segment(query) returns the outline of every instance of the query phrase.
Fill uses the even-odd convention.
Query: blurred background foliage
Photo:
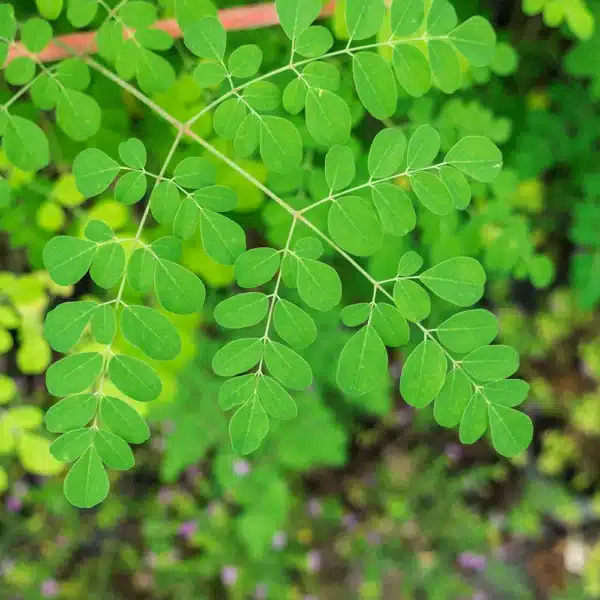
[[[125,237],[136,230],[137,209],[116,203],[111,191],[90,203],[77,191],[71,171],[74,155],[91,145],[115,156],[119,141],[132,134],[145,141],[151,170],[163,162],[172,134],[169,127],[114,84],[94,74],[89,91],[103,109],[103,127],[90,141],[75,143],[25,97],[10,110],[41,122],[51,144],[52,167],[34,175],[11,166],[0,151],[0,365],[0,600],[58,598],[199,600],[217,598],[443,600],[566,599],[600,598],[600,388],[600,117],[600,0],[453,0],[461,21],[476,13],[488,17],[496,29],[499,42],[492,68],[470,68],[462,90],[450,98],[434,91],[421,99],[403,98],[393,124],[409,130],[429,122],[441,132],[444,151],[466,134],[485,134],[503,149],[505,169],[492,186],[474,185],[470,217],[421,215],[418,242],[394,238],[369,260],[369,271],[378,278],[394,275],[400,254],[414,248],[433,263],[464,253],[482,260],[488,274],[486,306],[501,318],[501,340],[516,347],[522,356],[521,375],[533,385],[526,409],[536,425],[535,442],[525,455],[509,461],[497,457],[485,441],[465,448],[434,424],[431,408],[415,414],[396,393],[402,357],[397,356],[388,389],[356,399],[336,393],[334,356],[349,337],[336,314],[321,315],[320,335],[309,356],[318,384],[299,397],[299,418],[281,423],[258,454],[244,461],[231,454],[226,419],[216,402],[220,381],[211,374],[210,361],[220,342],[210,314],[233,279],[233,271],[207,258],[198,239],[185,242],[183,264],[201,276],[210,288],[204,315],[178,319],[184,345],[178,360],[156,364],[165,387],[157,403],[137,406],[152,423],[153,440],[136,451],[137,469],[122,479],[115,471],[111,495],[100,508],[83,512],[70,507],[62,495],[59,464],[48,455],[48,438],[41,428],[44,411],[51,403],[41,377],[53,357],[41,331],[45,313],[66,297],[93,298],[100,292],[89,283],[57,288],[42,269],[40,252],[48,239],[60,231],[79,236],[89,221],[100,218]],[[240,202],[236,217],[249,233],[249,245],[264,240],[281,244],[288,230],[286,215],[244,179],[217,164],[219,180],[236,189]],[[195,84],[179,41],[169,55],[178,75],[174,86],[153,99],[179,119],[190,118],[211,100]],[[243,168],[281,195],[302,190],[314,199],[322,196],[323,156],[314,148],[295,178],[269,175],[262,164],[244,160]],[[231,33],[232,44],[255,43],[263,50],[265,70],[278,65],[288,43],[282,31],[275,29]],[[59,33],[70,31],[62,0],[14,2],[20,20],[39,11]],[[355,151],[360,160],[380,125],[364,113],[349,84],[345,91],[353,110]],[[340,2],[330,23],[340,41],[345,34]],[[363,283],[348,271],[345,284],[359,296]],[[173,0],[158,1],[162,18],[173,15]],[[211,136],[210,118],[196,123],[198,134]],[[13,95],[10,84],[0,83],[1,103]],[[152,240],[163,235],[159,226],[147,231]],[[218,8],[241,3],[219,0]],[[183,143],[179,158],[192,151]]]

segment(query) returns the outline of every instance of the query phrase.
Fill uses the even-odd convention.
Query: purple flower
[[[463,568],[475,571],[483,571],[486,567],[486,560],[485,556],[484,556],[469,552],[464,552],[459,555],[458,560],[459,565]]]
[[[233,469],[235,474],[241,477],[248,475],[251,471],[251,467],[248,461],[242,459],[234,461],[233,465]]]
[[[486,593],[481,591],[477,591],[472,597],[472,600],[488,600],[488,597]]]
[[[189,539],[194,535],[197,530],[197,522],[193,520],[191,521],[186,521],[180,525],[178,531],[179,535],[185,539]]]
[[[307,504],[307,510],[310,516],[317,517],[321,515],[323,511],[322,506],[319,500],[313,497]]]
[[[303,600],[319,600],[318,597],[311,594],[309,594],[303,596]]]
[[[9,496],[6,500],[6,505],[7,511],[11,513],[15,513],[20,511],[22,507],[22,503],[21,499],[15,496]]]
[[[353,513],[346,513],[342,518],[342,522],[345,527],[350,530],[351,530],[355,529],[356,525],[357,525],[358,521],[356,517]]]
[[[379,546],[381,543],[381,536],[379,532],[375,531],[369,531],[367,535],[367,539],[368,543],[372,546]]]
[[[40,590],[43,597],[54,597],[58,595],[59,591],[59,586],[56,580],[52,579],[48,579],[41,583],[41,587]]]
[[[309,571],[314,573],[319,571],[321,567],[321,557],[320,552],[313,550],[308,553],[307,558],[307,566]]]
[[[463,450],[461,446],[455,443],[451,443],[446,446],[445,451],[446,456],[453,462],[456,462],[460,460],[463,454]]]
[[[266,600],[268,588],[266,584],[257,584],[256,588],[255,589],[254,596],[255,600]]]
[[[282,531],[276,531],[272,539],[272,546],[274,549],[281,550],[286,546],[287,542],[287,534]]]
[[[14,495],[20,498],[26,496],[29,490],[29,485],[24,481],[18,481],[14,483],[13,489]]]
[[[236,583],[238,575],[238,569],[233,566],[225,566],[221,572],[221,579],[223,584],[227,587],[231,587]]]
[[[170,505],[173,500],[173,496],[174,496],[173,492],[170,488],[166,487],[161,487],[158,494],[158,500],[160,504],[166,505]]]

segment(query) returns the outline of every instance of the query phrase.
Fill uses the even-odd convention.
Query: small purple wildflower
[[[52,579],[48,579],[41,583],[41,587],[40,590],[43,597],[49,598],[57,596],[59,592],[59,586],[56,580]]]
[[[254,596],[255,600],[266,600],[268,588],[266,584],[257,584],[256,588],[255,589]]]
[[[381,535],[379,532],[375,531],[369,531],[367,535],[367,539],[368,543],[372,546],[379,546],[381,543]]]
[[[315,498],[309,500],[307,506],[307,510],[310,516],[315,517],[321,516],[323,509],[321,504],[319,500]]]
[[[287,534],[283,531],[276,531],[272,539],[272,546],[274,549],[281,550],[286,546],[287,542]]]
[[[459,444],[451,443],[446,446],[445,451],[446,456],[453,462],[457,462],[462,458],[463,452],[462,448]]]
[[[186,521],[179,526],[178,533],[181,537],[185,539],[189,539],[196,533],[197,529],[197,522],[193,520],[189,521]]]
[[[319,551],[313,550],[308,553],[307,558],[307,566],[309,571],[314,573],[319,571],[321,567],[321,555]]]
[[[346,513],[342,518],[342,524],[349,530],[353,530],[355,529],[358,522],[357,518],[356,517],[353,513]]]
[[[15,496],[9,496],[6,500],[6,505],[7,511],[11,513],[15,513],[20,511],[22,507],[22,502],[20,498]]]
[[[245,476],[249,474],[251,470],[251,465],[244,459],[234,461],[233,466],[233,470],[235,474],[241,477]]]
[[[161,487],[158,494],[158,500],[160,504],[165,505],[170,505],[173,500],[174,494],[172,489],[167,487]]]
[[[238,569],[233,566],[225,566],[221,572],[221,579],[223,584],[227,587],[234,586],[237,580],[238,574]]]
[[[485,570],[486,566],[486,560],[485,556],[476,554],[471,552],[464,552],[459,555],[458,560],[459,565],[463,568],[475,571],[481,571]]]
[[[477,591],[472,597],[472,600],[488,600],[488,596],[485,592],[481,591]]]
[[[21,480],[14,483],[13,489],[14,495],[20,498],[26,496],[29,490],[29,484],[26,482]]]

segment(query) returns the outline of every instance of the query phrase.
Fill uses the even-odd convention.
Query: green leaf
[[[233,98],[225,101],[219,105],[214,114],[213,119],[213,126],[216,133],[222,138],[226,140],[233,140],[238,130],[247,115],[246,103],[241,99]]]
[[[78,508],[90,508],[100,503],[107,497],[109,489],[109,481],[101,461],[94,447],[89,447],[73,466],[64,481],[64,494],[69,502]]]
[[[317,259],[321,257],[324,250],[322,242],[318,238],[312,237],[305,237],[298,240],[294,247],[294,251],[299,258]]]
[[[304,109],[307,95],[307,87],[304,81],[300,79],[294,79],[288,83],[284,90],[282,100],[285,110],[294,115],[298,114]]]
[[[349,38],[356,40],[361,40],[372,36],[376,34],[382,26],[385,14],[385,4],[379,0],[346,0],[346,4],[345,17]]]
[[[5,80],[11,85],[16,86],[23,86],[28,83],[34,78],[36,71],[36,66],[34,61],[27,57],[15,57],[6,67],[4,73]]]
[[[305,106],[306,124],[310,134],[319,144],[330,147],[335,144],[346,142],[350,136],[351,124],[351,115],[348,106],[344,100],[329,90],[315,90],[311,88],[308,93]]]
[[[47,166],[50,160],[49,144],[45,135],[41,128],[34,123],[26,119],[9,114],[3,139],[3,149],[10,162],[17,167],[25,171],[37,171]]]
[[[310,259],[300,260],[298,265],[297,282],[298,293],[304,302],[309,306],[317,310],[324,312],[328,311],[338,305],[341,299],[342,287],[339,276],[333,268],[326,264]]]
[[[404,253],[399,262],[397,272],[398,276],[405,277],[409,277],[415,274],[422,268],[423,260],[419,254],[412,250]]]
[[[97,452],[101,459],[108,467],[119,470],[126,470],[132,468],[135,463],[134,457],[130,447],[123,439],[111,432],[105,429],[98,429],[94,441],[94,445]]]
[[[484,397],[479,392],[475,392],[472,396],[464,412],[460,422],[459,435],[461,443],[466,444],[473,444],[484,434],[487,429],[488,423],[487,404]]]
[[[101,354],[94,352],[89,352],[68,356],[51,365],[46,373],[46,385],[51,395],[60,397],[78,393],[84,391],[93,385],[102,369],[103,361]]]
[[[39,108],[43,110],[50,110],[55,107],[60,94],[60,89],[56,80],[46,73],[40,73],[32,83],[30,91],[32,102]],[[2,45],[0,42],[0,62],[2,59]]]
[[[462,416],[472,396],[472,387],[469,379],[461,368],[452,368],[448,374],[444,384],[438,395],[435,399],[434,410],[434,418],[441,426],[449,428],[457,426],[460,422]]]
[[[127,279],[129,284],[134,291],[142,293],[147,293],[152,287],[155,271],[155,259],[152,253],[146,248],[138,248],[133,253],[129,259],[127,266]]]
[[[276,8],[280,23],[287,36],[292,40],[294,40],[310,27],[313,22],[318,16],[322,7],[322,2],[319,0],[275,0]]]
[[[268,433],[269,427],[269,422],[267,414],[259,401],[256,399],[247,402],[236,411],[230,422],[229,431],[234,451],[242,455],[246,455],[256,450]]]
[[[13,41],[17,31],[17,24],[14,13],[14,8],[9,4],[3,3],[0,7],[0,37],[7,39],[9,41]]]
[[[122,311],[120,323],[122,332],[126,340],[151,358],[158,360],[170,360],[176,357],[181,351],[181,341],[177,330],[165,316],[151,308],[133,305],[127,305]]]
[[[110,227],[105,222],[98,220],[91,220],[86,226],[83,234],[90,240],[96,242],[103,242],[111,240],[114,238],[114,233]]]
[[[132,0],[125,4],[121,7],[118,14],[126,26],[132,28],[139,28],[152,26],[157,17],[156,7],[150,3],[140,0]]]
[[[129,168],[143,170],[147,161],[147,152],[143,143],[138,138],[130,138],[125,141],[120,143],[118,149],[120,158]]]
[[[269,308],[269,300],[266,294],[250,292],[252,293],[241,294],[228,298],[217,305],[214,311],[214,317],[217,323],[223,327],[233,329],[249,327],[257,324],[263,320],[267,313]]]
[[[89,394],[79,394],[64,398],[52,406],[45,414],[44,421],[49,431],[55,433],[62,433],[82,428],[93,418],[96,412],[97,404],[97,399],[95,395]]]
[[[58,285],[70,285],[75,283],[81,279],[89,269],[96,250],[96,245],[89,241],[67,236],[58,236],[51,239],[44,248],[43,253],[43,262],[51,277]]]
[[[411,174],[411,184],[416,195],[423,205],[436,215],[445,215],[450,213],[454,207],[454,201],[450,192],[443,181],[432,172],[423,171]]]
[[[78,190],[87,198],[99,195],[109,187],[121,168],[119,164],[102,151],[94,148],[88,148],[79,153],[75,159],[73,165],[73,172],[75,176]]]
[[[282,339],[295,348],[302,349],[312,344],[315,340],[317,336],[317,329],[313,320],[306,312],[296,305],[286,300],[280,298],[275,306],[273,317],[273,322],[276,331]]]
[[[427,33],[433,36],[442,36],[447,34],[456,27],[457,21],[457,16],[453,5],[447,0],[432,0],[432,2],[427,17]]]
[[[93,444],[94,438],[94,430],[91,428],[78,428],[78,429],[70,431],[62,435],[54,441],[50,447],[50,454],[57,460],[64,462],[72,462],[78,458]]]
[[[34,53],[39,53],[45,48],[52,38],[53,34],[52,26],[46,21],[40,18],[35,17],[29,19],[21,25],[21,40],[28,50]]]
[[[210,88],[219,86],[227,78],[227,70],[222,63],[211,61],[203,61],[197,65],[193,72],[193,78],[200,88]]]
[[[452,197],[454,203],[454,207],[460,210],[466,209],[470,203],[471,197],[471,188],[464,175],[455,168],[448,166],[442,166],[439,170],[440,177],[448,189]]]
[[[513,375],[519,369],[519,355],[512,347],[504,345],[482,346],[469,354],[460,361],[467,372],[473,377],[481,381],[496,381]]]
[[[257,116],[253,114],[249,114],[244,121],[238,130],[234,142],[234,148],[237,155],[241,157],[248,157],[254,152],[259,145],[260,133],[260,122]]]
[[[109,304],[102,304],[97,307],[92,316],[91,327],[93,334],[99,344],[111,344],[115,337],[117,330],[117,318],[115,314],[115,309]]]
[[[184,30],[184,42],[191,52],[202,58],[218,61],[222,61],[224,57],[227,42],[225,30],[217,18],[210,16],[206,16],[197,21],[187,24]]]
[[[139,85],[143,92],[150,94],[169,91],[175,85],[176,73],[170,62],[153,52],[140,48],[138,54],[136,69],[136,74]]]
[[[460,53],[475,67],[485,67],[492,63],[494,58],[496,43],[496,35],[490,23],[485,19],[479,16],[474,16],[466,21],[450,32],[449,37],[450,41],[454,44]]]
[[[278,87],[273,83],[266,81],[257,81],[247,86],[243,94],[244,98],[250,107],[258,111],[265,112],[269,112],[274,110],[279,106],[281,99],[281,93]]]
[[[533,425],[531,419],[525,414],[516,410],[492,404],[488,404],[488,410],[492,441],[494,447],[498,453],[506,457],[513,457],[524,451],[529,445],[533,438]]]
[[[401,37],[408,36],[415,33],[420,28],[424,21],[425,11],[424,0],[396,0],[392,2],[391,11],[391,28],[394,35]]]
[[[265,165],[270,169],[278,173],[286,173],[299,168],[302,160],[302,140],[296,127],[290,122],[280,117],[264,116],[260,122],[260,152]]]
[[[266,346],[264,353],[264,357],[265,363],[271,374],[274,377],[287,387],[299,391],[303,390],[312,384],[313,377],[311,369],[307,362],[298,354],[289,348],[277,342],[269,341]]]
[[[182,253],[182,244],[180,240],[173,236],[164,236],[155,241],[151,245],[151,249],[158,259],[163,259],[175,262],[181,259]]]
[[[489,139],[479,136],[469,136],[463,138],[452,147],[445,156],[445,160],[449,165],[453,166],[475,179],[486,183],[494,180],[500,172],[502,168],[502,155],[500,151]]]
[[[421,281],[425,285],[439,297],[458,306],[465,307],[474,304],[482,297],[486,278],[485,272],[477,260],[469,257],[455,257],[442,262],[422,273],[419,277]]]
[[[354,178],[356,172],[354,154],[351,149],[346,146],[338,145],[331,148],[326,156],[325,163],[325,176],[328,184],[332,192],[338,191],[348,186]]]
[[[333,44],[333,37],[330,31],[326,27],[318,26],[312,26],[299,35],[296,42],[296,52],[302,56],[310,58],[318,57],[324,54],[330,49]]]
[[[215,355],[212,362],[212,368],[217,375],[227,377],[231,377],[245,372],[252,368],[260,361],[263,356],[264,350],[264,344],[262,339],[258,338],[246,338],[233,341],[222,347]]]
[[[410,334],[408,323],[397,308],[387,303],[377,303],[373,310],[373,314],[371,323],[379,335],[386,346],[393,347],[399,347],[408,343]]]
[[[428,293],[417,282],[410,280],[400,280],[395,283],[393,293],[395,303],[401,313],[408,321],[419,322],[425,319],[431,313],[431,302]]]
[[[498,323],[496,318],[491,312],[481,309],[474,309],[457,313],[438,326],[437,333],[442,344],[449,350],[457,353],[464,354],[492,342],[498,332]]]
[[[258,393],[260,401],[268,414],[273,417],[282,420],[288,420],[293,419],[298,415],[297,405],[289,394],[279,383],[269,376],[261,376],[258,381]]]
[[[373,254],[381,247],[383,236],[381,224],[371,204],[359,196],[344,196],[333,203],[328,214],[328,228],[333,240],[345,250],[357,256],[368,256]]]
[[[119,243],[115,242],[111,242],[98,248],[93,258],[90,270],[90,275],[93,281],[102,288],[108,289],[114,286],[121,278],[125,268],[126,258],[125,251]]]
[[[274,249],[265,247],[252,249],[242,254],[236,259],[234,267],[236,279],[239,286],[243,288],[250,288],[257,287],[266,283],[272,279],[279,269],[281,262],[280,254]]]
[[[379,120],[390,118],[395,112],[398,98],[396,82],[391,68],[386,60],[380,55],[373,52],[362,51],[354,55],[353,62],[353,74],[356,88],[359,98],[369,113]]]
[[[124,355],[113,355],[108,366],[108,375],[112,383],[124,394],[134,400],[142,402],[149,402],[154,400],[160,395],[162,388],[161,382],[154,370],[150,366],[138,359]]]
[[[173,181],[162,181],[153,188],[150,202],[152,214],[158,223],[168,225],[172,223],[174,218],[181,203],[181,199],[179,191],[176,185]]]
[[[353,335],[344,347],[340,355],[336,378],[338,385],[343,392],[350,395],[362,395],[381,387],[387,375],[387,367],[388,361],[386,349],[376,330],[370,325],[366,325]]]
[[[436,342],[429,340],[424,340],[413,351],[404,363],[400,380],[400,392],[405,401],[410,405],[419,408],[427,406],[439,393],[443,386],[446,379],[447,365],[447,359],[442,349]]]
[[[399,83],[410,96],[417,97],[423,96],[431,87],[432,76],[428,60],[424,53],[416,46],[408,44],[402,44],[395,47],[393,53],[393,66]]]
[[[75,90],[64,89],[58,98],[56,113],[57,123],[67,136],[76,141],[84,141],[95,135],[100,129],[102,114],[100,107],[94,98]]]
[[[130,443],[140,444],[147,440],[150,436],[150,431],[147,424],[134,408],[124,401],[114,397],[109,396],[101,397],[100,404],[100,416],[103,426]]]
[[[229,71],[232,76],[240,78],[248,78],[254,76],[259,70],[262,60],[262,51],[256,44],[247,44],[239,47],[231,53],[228,62]]]
[[[162,259],[157,261],[155,272],[155,285],[157,297],[160,303],[166,310],[178,314],[190,314],[199,311],[203,305],[206,297],[206,290],[202,281],[193,273],[174,262]]]
[[[216,167],[206,159],[198,157],[187,157],[178,164],[174,171],[174,180],[179,186],[190,189],[197,189],[216,184]]]
[[[317,88],[313,91],[316,93],[320,90],[336,91],[340,85],[340,73],[338,68],[333,64],[322,61],[315,61],[308,64],[304,69],[302,75],[302,79],[309,88]]]
[[[220,389],[218,399],[218,403],[221,410],[226,411],[230,410],[235,407],[243,404],[256,398],[258,391],[258,383],[259,375],[256,373],[252,373],[235,377],[224,382]]]
[[[372,187],[372,198],[380,220],[384,228],[393,235],[398,236],[404,236],[415,228],[416,224],[416,215],[411,201],[407,194],[399,187],[388,183],[380,183]]]
[[[36,5],[41,15],[46,19],[53,20],[57,19],[62,11],[63,7],[63,0],[36,0]]]
[[[483,388],[483,393],[489,402],[511,408],[520,405],[526,398],[529,392],[530,386],[525,381],[517,379],[505,379],[486,384]]]
[[[200,214],[200,227],[203,246],[206,252],[212,259],[221,264],[230,265],[234,264],[235,260],[246,250],[246,242],[244,230],[235,222],[217,213],[207,209],[203,209]]]
[[[173,233],[180,238],[184,240],[188,240],[192,238],[197,231],[200,218],[200,210],[192,197],[186,196],[180,205],[173,221]]]
[[[340,314],[342,322],[349,327],[354,327],[362,324],[368,320],[371,313],[371,305],[368,303],[361,303],[352,305],[343,308]]]
[[[65,353],[73,347],[79,340],[84,330],[92,316],[93,311],[97,306],[95,302],[68,302],[59,305],[47,314],[44,326],[44,334],[48,342],[53,349],[59,352]]]
[[[454,93],[461,85],[461,68],[459,58],[452,45],[442,40],[434,40],[429,40],[429,55],[432,75],[434,80],[439,88],[444,92],[448,94]]]
[[[217,13],[215,5],[212,0],[175,0],[174,5],[176,18],[179,25],[182,30],[191,24],[206,16],[215,16]]]
[[[368,168],[370,176],[377,179],[383,178],[387,178],[399,173],[400,167],[402,164],[406,150],[406,138],[401,130],[397,128],[387,128],[380,131],[375,137],[371,145],[368,156]]]
[[[441,141],[439,133],[432,127],[426,124],[421,126],[414,132],[409,141],[407,155],[407,165],[410,170],[422,169],[430,165],[438,154],[440,150]]]
[[[88,65],[80,58],[73,57],[63,60],[58,66],[56,73],[56,81],[62,84],[65,88],[74,89],[79,91],[83,91],[87,89],[91,83],[91,74]]]
[[[133,205],[141,200],[147,192],[147,179],[145,174],[140,171],[133,171],[123,175],[118,181],[115,187],[115,199],[119,202],[127,206]]]

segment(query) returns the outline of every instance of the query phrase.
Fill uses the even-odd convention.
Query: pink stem
[[[275,25],[279,22],[274,3],[263,3],[219,10],[218,16],[227,31],[256,29]],[[81,32],[59,36],[60,45],[50,42],[37,56],[41,62],[53,62],[71,55],[63,46],[70,48],[72,52],[79,53],[85,51],[96,52],[97,48],[93,38],[95,38],[95,32]],[[175,19],[168,19],[156,22],[155,27],[166,32],[174,38],[182,38],[182,33]],[[11,47],[6,64],[15,58],[30,55],[19,42]],[[321,17],[331,16],[336,0],[332,0],[321,12]]]

